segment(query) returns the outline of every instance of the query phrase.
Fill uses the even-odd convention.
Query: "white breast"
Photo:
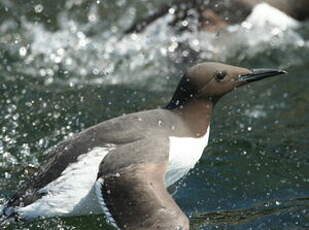
[[[103,159],[113,147],[109,146],[107,147],[96,147],[89,152],[79,156],[77,161],[69,165],[63,172],[60,177],[55,180],[39,191],[47,194],[32,204],[25,207],[16,208],[17,211],[22,218],[31,219],[42,216],[46,217],[61,216],[68,216],[85,215],[101,213],[101,208],[98,204],[94,186],[96,181],[99,165]]]
[[[169,137],[169,163],[165,178],[165,185],[168,187],[173,184],[187,174],[190,169],[193,168],[198,161],[201,157],[204,150],[208,143],[209,133],[209,126],[207,132],[204,136],[198,138],[184,137],[172,137],[174,136]]]

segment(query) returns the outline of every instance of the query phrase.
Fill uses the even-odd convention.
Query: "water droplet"
[[[5,177],[6,179],[10,179],[11,178],[11,174],[7,172],[5,172]]]
[[[60,63],[62,59],[60,56],[55,56],[54,61],[56,63]]]
[[[242,23],[241,26],[246,29],[249,30],[252,28],[252,24],[248,22],[246,22],[246,21]]]
[[[94,68],[92,71],[92,72],[94,75],[98,75],[100,71],[98,70],[100,69]]]
[[[21,47],[19,50],[19,55],[22,57],[26,56],[27,52],[27,51],[26,47]]]
[[[19,114],[15,114],[12,116],[13,120],[17,121],[16,120],[19,118]]]
[[[182,26],[184,26],[184,27],[188,26],[188,22],[189,21],[186,20],[182,21]]]
[[[53,116],[56,120],[57,119],[59,118],[61,114],[59,113],[54,113]]]
[[[192,43],[194,46],[198,46],[199,44],[199,40],[195,39],[192,41]]]
[[[46,76],[46,70],[44,69],[40,69],[39,72],[42,77]]]
[[[175,13],[175,9],[174,8],[170,8],[168,12],[170,13],[168,14],[174,14]]]
[[[88,15],[88,18],[89,22],[96,22],[97,20],[97,16],[95,14],[92,14]]]
[[[174,39],[171,39],[172,41],[171,45],[168,47],[168,51],[170,52],[174,52],[177,48],[178,46],[178,42],[174,41]]]
[[[44,9],[43,5],[39,4],[35,6],[34,9],[36,13],[41,13]]]

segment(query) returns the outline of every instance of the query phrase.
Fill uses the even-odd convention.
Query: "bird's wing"
[[[167,191],[164,185],[164,174],[167,164],[163,162],[161,163],[153,163],[133,165],[120,170],[114,174],[102,175],[97,179],[96,186],[96,191],[99,203],[109,222],[120,229],[145,230],[159,229],[163,230],[174,229],[188,229],[188,222],[187,218],[180,209]]]
[[[119,167],[115,166],[115,158],[106,157],[101,163],[96,184],[96,192],[100,205],[108,220],[119,229],[138,230],[150,230],[154,229],[159,230],[181,229],[185,230],[189,229],[188,219],[175,202],[166,189],[164,182],[165,174],[168,163],[168,156],[162,157],[155,157],[161,154],[156,151],[160,151],[160,145],[154,146],[154,142],[147,146],[149,142],[141,143],[136,147],[146,152],[144,161],[130,158],[125,159],[131,163],[129,164],[122,163],[120,156],[116,153],[120,152],[123,155],[121,148],[110,154],[119,159]],[[140,153],[135,149],[136,155]],[[145,158],[152,156],[151,160]]]

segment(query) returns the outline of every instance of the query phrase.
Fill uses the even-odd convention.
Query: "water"
[[[174,32],[167,25],[170,19],[170,15],[160,19],[140,34],[123,35],[123,31],[138,17],[142,17],[163,1],[137,3],[125,0],[88,2],[71,0],[46,2],[25,0],[22,6],[16,1],[1,0],[0,6],[0,197],[5,198],[12,194],[21,182],[29,178],[29,171],[38,166],[44,157],[44,151],[61,140],[100,121],[124,114],[165,105],[173,93],[183,69],[201,61],[213,60],[246,67],[279,67],[287,70],[290,75],[266,80],[235,91],[224,98],[217,106],[213,118],[209,144],[201,161],[191,173],[178,184],[174,198],[191,219],[193,229],[309,229],[309,137],[308,133],[309,123],[308,112],[309,93],[308,86],[309,24],[298,22],[266,6],[258,9],[243,24],[231,26],[219,33],[193,31],[180,34]],[[11,229],[103,229],[112,229],[105,225],[103,216],[56,218],[11,226]]]

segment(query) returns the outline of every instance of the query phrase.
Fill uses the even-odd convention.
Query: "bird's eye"
[[[216,72],[215,75],[216,80],[220,81],[224,79],[227,74],[227,72],[225,71],[219,71],[221,72]]]

